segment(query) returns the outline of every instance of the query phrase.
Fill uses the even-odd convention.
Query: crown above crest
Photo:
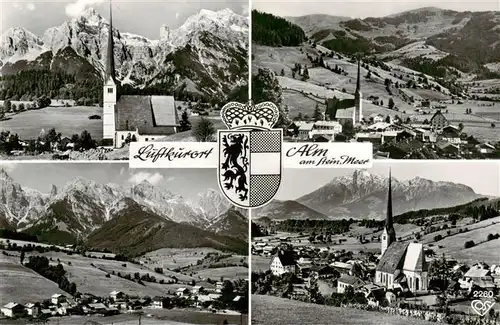
[[[221,112],[221,117],[226,126],[230,129],[241,128],[249,128],[270,129],[278,122],[279,114],[279,110],[277,106],[271,102],[265,102],[254,105],[250,102],[246,104],[235,102],[230,102],[222,107]]]

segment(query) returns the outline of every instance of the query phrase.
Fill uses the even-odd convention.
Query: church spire
[[[396,241],[396,236],[393,224],[393,220],[392,199],[392,187],[391,170],[389,170],[389,177],[387,207],[387,212],[385,224],[385,229],[387,232],[388,239],[387,248],[392,242]]]
[[[360,67],[361,69],[360,64],[360,60],[361,62],[360,58],[358,58],[357,75],[357,80],[355,93],[358,94],[359,94],[360,90]]]
[[[107,57],[106,76],[106,80],[110,79],[111,77],[113,81],[116,81],[115,74],[114,48],[113,32],[112,13],[112,9],[111,0],[109,2],[110,17],[109,24],[108,40]]]

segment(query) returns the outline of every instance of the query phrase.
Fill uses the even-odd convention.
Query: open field
[[[159,267],[163,267],[165,269],[173,269],[185,267],[191,265],[196,265],[197,261],[203,259],[203,257],[209,253],[221,253],[220,251],[210,248],[192,248],[184,249],[165,248],[146,253],[141,260],[147,260],[149,268]]]
[[[39,275],[28,268],[21,265],[18,258],[0,255],[0,304],[1,306],[14,301],[19,303],[40,302],[46,299],[49,299],[51,295],[57,293],[64,294],[64,292],[58,288],[57,284]]]
[[[434,323],[382,313],[365,311],[354,309],[333,307],[306,303],[269,296],[252,295],[252,324],[273,325],[301,325],[305,324],[326,325],[393,325],[429,325]],[[292,314],[290,310],[294,311]]]
[[[13,133],[17,133],[21,139],[29,140],[30,139],[36,139],[39,135],[42,129],[46,131],[54,128],[64,136],[71,137],[73,134],[80,133],[85,130],[91,133],[93,139],[102,139],[102,119],[96,119],[92,120],[87,117],[94,115],[98,115],[102,117],[102,108],[91,106],[76,106],[74,107],[47,107],[42,109],[26,111],[17,114],[7,115],[6,119],[0,122],[0,130],[7,130]]]
[[[196,275],[201,278],[206,279],[210,278],[212,280],[221,278],[228,279],[248,279],[248,268],[237,266],[239,267],[212,268],[208,268],[200,271],[195,272]]]
[[[141,318],[141,325],[193,325],[197,324],[218,325],[222,325],[225,319],[231,325],[248,325],[247,315],[241,315],[218,313],[211,313],[192,310],[172,309],[143,309],[144,314]],[[78,316],[50,318],[46,325],[83,325],[90,321],[94,321],[102,325],[138,325],[139,316],[136,314],[129,313],[106,317],[98,316]],[[33,325],[38,324],[24,320],[0,320],[0,324],[5,325]]]
[[[270,257],[265,257],[256,255],[252,255],[251,258],[251,264],[252,272],[264,272],[268,270],[269,270],[271,259]]]

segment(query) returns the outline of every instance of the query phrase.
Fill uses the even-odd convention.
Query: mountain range
[[[203,9],[196,14],[190,17],[179,28],[169,31],[166,26],[158,27],[160,38],[153,41],[143,36],[121,32],[113,27],[116,74],[120,82],[140,89],[154,86],[160,83],[171,85],[172,89],[185,88],[188,92],[209,95],[225,95],[236,87],[248,84],[248,43],[249,25],[248,18],[237,14],[228,9],[221,10],[216,12]],[[0,75],[11,75],[24,70],[41,69],[64,72],[70,74],[84,73],[97,76],[102,79],[106,64],[108,32],[111,25],[95,9],[89,8],[78,17],[46,30],[43,35],[37,35],[21,27],[14,27],[6,30],[0,39]]]
[[[388,177],[372,174],[365,170],[356,170],[352,174],[335,178],[325,185],[295,200],[283,201],[276,200],[252,213],[252,217],[261,218],[266,217],[273,220],[296,219],[340,219],[344,218],[365,219],[385,219],[387,208],[388,184]],[[414,210],[429,209],[448,207],[464,204],[484,196],[476,193],[468,186],[451,182],[433,181],[419,177],[408,180],[400,181],[392,177],[392,188],[393,212],[395,215]]]
[[[434,60],[439,60],[451,54],[447,60],[450,65],[465,72],[483,65],[494,62],[500,62],[500,11],[472,12],[468,11],[462,12],[431,7],[425,7],[418,9],[404,12],[384,17],[357,19],[320,14],[295,17],[286,17],[287,20],[301,27],[312,40],[334,51],[345,52],[346,48],[351,52],[380,53],[389,53],[391,59],[413,58],[417,56]],[[408,46],[408,51],[395,51]],[[418,47],[416,52],[414,46]]]
[[[154,246],[171,247],[194,247],[206,243],[225,249],[234,244],[240,245],[247,240],[248,222],[244,212],[233,208],[229,202],[217,191],[209,189],[190,200],[145,181],[136,185],[124,186],[113,184],[103,184],[77,176],[60,189],[53,185],[50,194],[44,194],[32,189],[26,188],[15,182],[4,170],[0,171],[0,226],[38,236],[43,241],[57,243],[74,242],[79,238],[86,240],[96,247],[116,248],[123,234],[133,235],[129,231],[135,230],[132,238],[137,239],[144,235],[144,240],[132,243],[127,246],[133,252],[144,251],[148,232],[154,231],[149,227],[166,226],[162,233],[176,228],[180,237],[179,242],[170,241],[156,242]],[[193,239],[187,235],[192,232],[201,234]],[[98,241],[102,234],[103,242]],[[143,231],[137,233],[137,227]]]

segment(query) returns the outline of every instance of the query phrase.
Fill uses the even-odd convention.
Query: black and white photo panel
[[[274,201],[263,208],[251,211],[252,324],[273,325],[329,324],[356,325],[419,324],[499,324],[498,291],[500,280],[500,164],[492,161],[428,161],[384,162],[376,161],[370,169],[285,169],[282,186]]]
[[[248,212],[232,206],[219,190],[216,171],[209,169],[190,170],[188,174],[182,169],[129,169],[128,163],[28,163],[10,162],[0,164],[0,286],[1,324],[99,324],[167,324],[171,325],[208,324],[247,325],[249,308],[248,223]]]
[[[253,0],[252,5],[252,98],[255,103],[271,101],[279,105],[287,132],[286,142],[372,142],[374,158],[407,159],[490,159],[499,157],[500,119],[500,70],[498,54],[500,50],[498,27],[500,18],[500,6],[497,0],[463,1],[413,1],[399,0],[377,1],[366,0],[344,1],[335,0],[327,1]]]
[[[95,0],[46,1],[2,0],[0,6],[0,159],[45,160],[128,160],[130,142],[152,142],[216,141],[216,131],[224,127],[219,114],[220,108],[229,101],[247,102],[249,69],[249,3],[243,0],[162,1]]]

